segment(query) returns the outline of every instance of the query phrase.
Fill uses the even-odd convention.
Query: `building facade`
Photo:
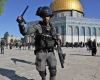
[[[50,5],[50,6],[53,11],[54,15],[51,19],[52,24],[56,27],[57,33],[61,35],[60,37],[63,43],[65,44],[67,42],[73,42],[71,43],[77,42],[81,42],[81,41],[85,43],[86,41],[87,43],[88,39],[91,39],[93,41],[95,38],[98,43],[100,42],[99,39],[100,41],[100,19],[88,18],[84,18],[84,14],[82,6],[80,2],[78,1],[80,0],[53,0]],[[33,21],[31,22],[27,22],[27,27],[30,27],[39,21]]]
[[[21,41],[21,38],[20,37],[16,37],[8,36],[7,41],[9,43],[10,43],[12,39],[12,42],[16,41],[14,40]]]

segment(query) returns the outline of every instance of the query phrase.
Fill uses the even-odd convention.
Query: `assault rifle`
[[[22,17],[22,19],[29,6],[27,6],[21,15]],[[23,20],[26,25],[26,22],[23,18]],[[17,20],[16,19],[16,21],[17,21]]]
[[[59,58],[61,65],[62,68],[64,68],[64,62],[66,54],[62,53],[61,45],[57,45],[57,49]]]

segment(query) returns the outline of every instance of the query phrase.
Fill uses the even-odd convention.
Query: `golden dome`
[[[75,10],[79,11],[83,13],[83,9],[81,3],[80,4],[79,0],[53,0],[53,1],[50,5],[51,9],[54,11],[67,10]]]

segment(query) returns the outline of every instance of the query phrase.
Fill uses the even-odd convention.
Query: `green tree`
[[[22,41],[18,39],[17,41],[20,42]]]
[[[8,42],[7,41],[9,34],[7,31],[4,35],[4,39],[7,44]]]
[[[27,39],[26,37],[22,38],[21,37],[21,41],[25,43],[26,43]]]
[[[15,38],[14,43],[17,43],[17,40]]]
[[[10,42],[13,43],[13,39],[10,39]]]
[[[7,1],[8,0],[0,0],[0,17],[4,11],[4,6]]]

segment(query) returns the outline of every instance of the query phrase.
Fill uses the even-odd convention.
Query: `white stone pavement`
[[[100,80],[100,56],[99,51],[100,53],[100,48],[98,48],[97,55],[95,56],[91,56],[91,52],[89,52],[85,49],[87,48],[66,48],[64,47],[62,48],[64,53],[66,53],[66,57],[65,64],[64,63],[65,68],[62,69],[60,65],[59,58],[58,59],[58,54],[57,54],[55,50],[55,52],[57,60],[57,80]],[[36,70],[34,63],[35,61],[34,49],[30,50],[21,50],[15,49],[9,50],[11,49],[5,49],[5,54],[0,54],[0,80],[41,80],[41,78]],[[47,80],[49,80],[49,75],[48,66],[47,69]]]

